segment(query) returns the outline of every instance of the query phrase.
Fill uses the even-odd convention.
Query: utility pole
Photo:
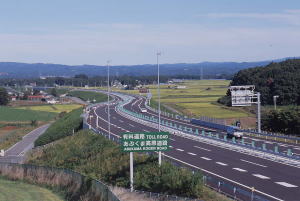
[[[158,84],[157,82],[158,87],[157,85],[158,101],[158,118],[159,116],[158,125],[158,130],[160,133],[161,129],[160,131],[161,115],[160,99],[160,75],[159,56],[161,56],[161,52],[157,52],[157,72],[158,76],[157,80]],[[161,165],[161,152],[160,150],[158,154],[159,155],[158,162],[160,167]]]
[[[110,68],[109,68],[110,66],[109,65],[110,61],[107,61],[107,88],[108,94],[107,98],[108,102],[107,100],[108,115],[108,135],[110,140],[111,127],[110,122],[110,79],[109,79],[110,77],[109,72]]]
[[[259,91],[257,94],[257,120],[258,124],[257,125],[258,129],[258,133],[261,133],[261,95]]]
[[[274,108],[275,111],[277,108],[276,101],[279,96],[278,95],[274,95],[276,96],[273,96]]]

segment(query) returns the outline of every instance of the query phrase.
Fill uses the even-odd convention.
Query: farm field
[[[40,200],[47,201],[63,201],[63,199],[59,196],[55,194],[51,191],[45,188],[25,183],[18,181],[14,181],[6,180],[2,178],[0,178],[0,200],[11,201],[42,201]]]
[[[230,80],[187,80],[183,82],[176,84],[163,84],[160,86],[161,102],[163,105],[168,106],[188,116],[193,117],[205,116],[217,118],[241,118],[250,116],[250,114],[246,112],[239,108],[232,108],[221,105],[217,103],[218,99],[226,94]],[[147,86],[152,94],[152,98],[157,101],[158,100],[157,91],[157,85],[149,85]],[[138,90],[113,90],[133,94],[139,94]],[[186,88],[176,89],[175,86],[186,86]]]
[[[52,112],[56,113],[65,112],[69,112],[75,109],[82,107],[81,105],[77,104],[65,104],[63,105],[57,104],[53,105],[49,105],[35,106],[17,107],[16,109],[24,109],[36,111]]]
[[[22,122],[26,121],[27,122],[32,120],[45,121],[50,121],[54,119],[57,115],[57,113],[52,112],[38,111],[26,109],[18,109],[11,107],[0,106],[0,121],[5,122]]]

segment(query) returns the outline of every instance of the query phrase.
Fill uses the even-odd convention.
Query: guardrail
[[[202,173],[204,173],[203,178],[204,185],[222,194],[235,200],[241,200],[262,201],[266,201],[271,200],[267,197],[262,195],[254,189],[239,187],[241,186],[234,184],[236,183],[229,182],[221,178],[209,174],[205,174],[205,172]],[[156,193],[140,191],[136,190],[135,192],[139,193],[146,194],[149,196],[147,197],[155,198],[155,200],[195,200],[193,199],[185,198]],[[92,127],[85,120],[86,126],[86,127],[90,127],[94,132],[102,135],[108,138],[108,133],[98,130],[97,129]],[[126,102],[128,101],[123,101],[116,107],[120,110],[125,110],[122,106],[128,103]],[[120,142],[120,137],[112,136],[109,138],[119,144]],[[169,161],[171,162],[177,164],[172,160]]]

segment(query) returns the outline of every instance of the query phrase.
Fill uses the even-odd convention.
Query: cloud
[[[273,13],[225,13],[211,13],[200,15],[198,15],[202,17],[217,18],[244,18],[260,20],[265,20],[277,22],[284,23],[292,25],[296,25],[299,26],[300,24],[300,9],[295,9],[291,10],[284,10],[283,12]]]

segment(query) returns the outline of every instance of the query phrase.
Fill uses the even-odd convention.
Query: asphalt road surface
[[[45,132],[50,125],[51,124],[46,124],[32,131],[24,136],[21,141],[17,143],[5,151],[5,155],[4,157],[0,157],[0,162],[17,163],[22,163],[25,158],[24,157],[25,153],[34,147],[34,142],[39,136]]]
[[[170,159],[181,165],[197,170],[202,170],[207,174],[215,177],[228,183],[248,190],[252,187],[256,189],[255,193],[261,195],[268,200],[300,200],[300,169],[296,167],[246,154],[227,149],[202,142],[175,135],[171,135],[171,139],[170,143],[171,147],[170,151],[164,153],[164,159]],[[140,132],[157,131],[157,129],[151,127],[146,124],[140,123],[127,118],[116,111],[116,107],[110,106],[111,122],[111,132],[112,136],[118,136],[122,133],[127,132]],[[108,128],[107,117],[107,107],[104,104],[90,111],[91,117],[90,122],[93,127],[98,129],[103,132],[107,132]],[[141,108],[143,104],[143,98],[136,97],[131,102],[125,106],[126,109],[137,112],[141,112]],[[187,125],[189,127],[203,129],[209,131],[210,129],[191,124],[187,122],[167,117],[162,117],[162,119]],[[252,199],[241,194],[236,196],[246,200]],[[291,145],[282,143],[282,148],[286,148]],[[155,113],[148,111],[149,114],[155,116]],[[300,148],[296,144],[293,148]],[[248,140],[253,140],[249,136]],[[98,124],[96,121],[98,115]],[[267,140],[262,140],[267,142]]]

